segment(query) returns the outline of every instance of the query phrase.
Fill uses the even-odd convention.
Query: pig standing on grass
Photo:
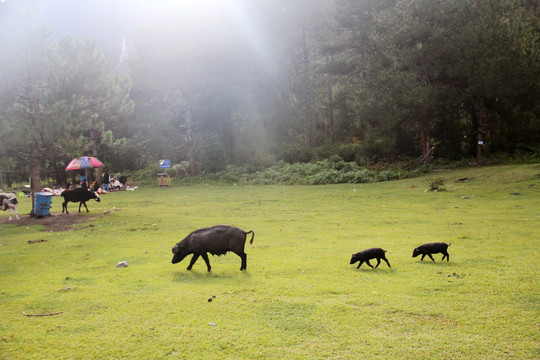
[[[360,262],[357,269],[365,262],[369,267],[375,268],[370,264],[369,260],[376,258],[377,260],[377,265],[374,267],[376,268],[379,266],[381,258],[387,263],[389,267],[391,267],[388,261],[385,256],[386,251],[381,248],[370,248],[352,255],[351,259],[350,264],[353,264],[359,261]]]
[[[447,249],[451,244],[447,244],[443,242],[438,242],[436,243],[430,243],[422,245],[414,249],[412,257],[416,257],[422,254],[421,261],[422,261],[426,255],[433,261],[435,261],[431,254],[439,253],[443,253],[442,262],[446,256],[448,262],[449,260],[449,255]]]
[[[228,225],[218,225],[210,227],[204,228],[194,231],[172,248],[173,255],[172,264],[175,264],[181,261],[189,254],[193,254],[193,256],[187,270],[191,270],[198,257],[202,257],[207,266],[207,270],[211,272],[211,268],[207,253],[220,256],[225,254],[230,251],[238,255],[241,259],[241,266],[240,270],[246,270],[247,264],[247,255],[244,251],[245,244],[248,234],[252,233],[250,244],[253,242],[254,234],[252,230],[246,232],[236,227]]]

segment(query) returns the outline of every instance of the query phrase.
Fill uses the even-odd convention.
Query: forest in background
[[[55,37],[50,28],[36,20],[34,1],[0,2],[0,169],[4,175],[16,173],[30,176],[37,185],[44,175],[65,180],[65,167],[72,158],[84,155],[96,156],[115,172],[133,171],[156,166],[159,159],[169,159],[187,175],[218,173],[233,164],[258,171],[272,167],[279,161],[292,164],[325,160],[334,157],[361,165],[417,159],[423,164],[433,157],[452,161],[498,154],[540,154],[540,6],[537,0],[269,0],[237,1],[234,16],[216,18],[209,8],[198,14],[209,21],[191,21],[192,14],[171,11],[168,17],[145,23],[116,57],[105,51],[94,38],[69,36]]]

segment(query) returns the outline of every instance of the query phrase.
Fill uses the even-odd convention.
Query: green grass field
[[[427,192],[426,177],[374,184],[351,184],[324,186],[202,186],[142,189],[103,195],[101,203],[88,202],[90,213],[77,214],[77,204],[70,204],[71,218],[89,220],[60,232],[39,225],[42,219],[32,219],[36,225],[19,226],[6,222],[8,212],[1,212],[0,235],[0,359],[540,359],[540,288],[539,283],[540,227],[540,168],[539,164],[473,168],[433,173],[431,177],[444,177],[447,192]],[[246,245],[248,271],[240,272],[240,258],[231,253],[221,257],[210,257],[210,274],[201,258],[190,272],[186,270],[190,257],[173,266],[171,247],[194,229],[216,224],[230,224],[255,232],[254,246]],[[371,247],[385,248],[392,268],[382,262],[378,269],[348,264],[352,253]],[[450,242],[450,262],[441,262],[442,254],[435,255],[435,261],[410,257],[415,246],[436,241]],[[61,216],[61,199],[53,198],[52,218]],[[30,199],[21,199],[19,214],[30,212]],[[53,316],[31,317],[22,314],[61,313]],[[129,268],[115,268],[119,261],[128,261]],[[469,182],[455,183],[455,179],[470,177]]]

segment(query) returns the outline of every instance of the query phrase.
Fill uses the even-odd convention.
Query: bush
[[[337,156],[333,156],[331,159],[310,163],[300,163],[288,164],[282,161],[277,165],[261,171],[251,172],[246,168],[229,166],[226,171],[218,174],[221,182],[238,182],[254,184],[277,184],[300,185],[316,185],[346,183],[367,183],[397,179],[417,176],[418,170],[405,170],[400,168],[383,170],[379,172],[361,167],[356,162],[346,162]]]
[[[164,173],[163,169],[160,169],[156,161],[156,164],[147,166],[146,168],[134,171],[125,171],[120,174],[127,177],[129,184],[134,182],[140,185],[157,185],[157,173]]]
[[[368,183],[413,177],[418,176],[428,169],[407,169],[401,166],[395,167],[384,167],[380,165],[375,169],[369,169],[362,167],[355,162],[347,162],[337,155],[332,155],[329,159],[313,162],[304,163],[300,162],[290,164],[284,161],[280,161],[275,165],[259,171],[253,166],[245,166],[227,165],[224,170],[212,174],[186,175],[182,172],[183,176],[175,178],[174,182],[187,185],[192,184],[231,184],[235,183],[261,185],[274,184],[297,185],[315,185],[349,183]],[[156,164],[144,169],[126,174],[130,181],[137,182],[144,185],[157,185],[157,174],[164,172]],[[173,176],[175,175],[175,168],[168,172]]]
[[[445,187],[444,186],[444,179],[440,177],[438,177],[434,179],[429,179],[429,177],[426,181],[428,182],[429,189],[428,190],[433,192],[446,191]]]

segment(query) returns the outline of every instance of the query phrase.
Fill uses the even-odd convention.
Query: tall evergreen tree
[[[90,40],[80,41],[67,37],[57,42],[53,41],[48,31],[32,21],[30,16],[13,17],[9,24],[10,30],[0,33],[0,76],[3,80],[0,90],[2,102],[1,113],[3,143],[2,148],[4,154],[28,163],[30,170],[32,190],[38,192],[41,188],[40,170],[42,166],[51,163],[57,166],[68,161],[70,156],[82,155],[91,150],[92,146],[82,147],[88,137],[96,146],[104,130],[103,121],[131,111],[127,96],[130,84],[116,80],[105,57],[95,42]]]

